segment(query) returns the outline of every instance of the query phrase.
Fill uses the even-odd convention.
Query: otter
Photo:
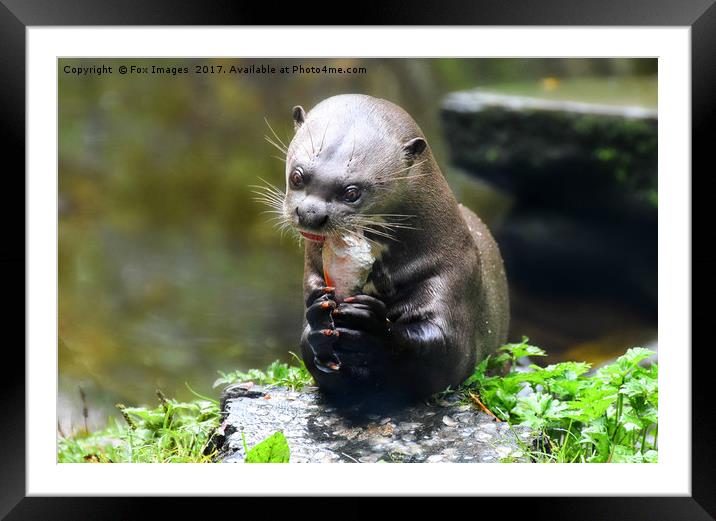
[[[419,399],[462,383],[473,371],[477,361],[506,341],[509,320],[507,282],[499,249],[485,224],[469,209],[459,204],[447,183],[420,128],[406,111],[389,101],[365,95],[349,94],[326,98],[307,113],[300,105],[292,109],[295,134],[286,151],[286,189],[280,210],[285,221],[305,239],[303,290],[306,308],[300,346],[305,364],[325,396],[352,401],[370,396],[401,401]],[[369,245],[368,270],[352,295],[340,295],[327,281],[324,250],[332,239],[339,240],[350,237]]]

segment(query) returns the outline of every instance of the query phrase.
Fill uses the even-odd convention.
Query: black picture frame
[[[380,25],[462,25],[687,26],[691,28],[692,119],[692,239],[702,230],[705,236],[714,235],[707,214],[696,211],[695,197],[708,197],[702,179],[715,170],[710,162],[716,135],[713,117],[716,112],[716,0],[605,0],[588,2],[576,0],[445,0],[427,5],[392,1],[363,6],[346,16],[345,6],[310,4],[310,25]],[[169,0],[0,0],[0,115],[6,195],[2,207],[5,238],[0,259],[14,298],[6,298],[5,331],[16,330],[24,323],[25,296],[18,297],[25,284],[25,233],[19,222],[25,215],[25,145],[25,87],[26,27],[31,26],[124,25],[281,25],[303,20],[305,16],[267,3],[260,5],[218,0],[211,2]],[[479,499],[481,512],[490,506],[497,507],[501,517],[505,514],[554,519],[644,519],[695,520],[716,519],[716,453],[708,375],[711,370],[707,352],[711,344],[696,334],[705,330],[696,319],[707,318],[708,309],[692,307],[692,424],[691,497],[531,498]],[[19,340],[6,340],[2,379],[0,445],[0,517],[11,519],[122,519],[148,514],[148,508],[160,508],[166,517],[186,510],[186,500],[157,501],[145,498],[25,498],[25,453],[32,448],[25,445],[25,360],[20,346],[26,337],[24,327]],[[712,257],[702,250],[697,254],[692,241],[692,288],[692,297],[713,286]],[[348,507],[346,499],[323,499],[320,508],[327,512],[349,512],[351,518],[373,515],[372,502],[349,500],[356,505]],[[206,515],[231,515],[225,500],[205,499]],[[300,510],[303,503],[293,498],[288,507]],[[316,17],[315,13],[336,13],[333,17],[323,15]],[[246,499],[242,499],[241,511],[246,513]],[[684,356],[688,356],[688,346],[684,346]],[[419,507],[422,500],[411,500]],[[274,502],[270,514],[276,515]]]

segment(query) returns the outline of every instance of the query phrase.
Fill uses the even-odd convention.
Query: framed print
[[[694,336],[692,229],[709,218],[692,213],[693,171],[703,170],[713,136],[715,7],[708,1],[673,7],[637,1],[579,8],[557,1],[540,5],[449,2],[439,9],[386,4],[373,21],[361,12],[349,25],[265,26],[265,13],[233,6],[88,4],[2,1],[4,157],[18,159],[12,201],[25,201],[25,247],[7,244],[7,269],[25,262],[25,362],[8,362],[3,440],[10,449],[3,464],[2,514],[13,520],[31,517],[123,517],[129,500],[109,496],[527,496],[513,504],[530,515],[587,518],[711,519],[715,514],[706,343]],[[19,304],[7,316],[19,323]]]

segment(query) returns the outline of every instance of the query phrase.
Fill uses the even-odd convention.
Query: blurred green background
[[[296,353],[303,311],[301,292],[302,251],[295,239],[280,236],[267,221],[261,205],[252,200],[252,186],[262,178],[283,187],[283,165],[263,136],[269,133],[265,117],[286,143],[292,136],[291,107],[299,103],[307,109],[326,97],[341,93],[365,93],[391,100],[405,108],[422,127],[444,172],[451,170],[440,122],[440,103],[449,92],[481,86],[499,92],[623,105],[656,106],[656,60],[602,59],[432,59],[230,60],[60,59],[59,64],[59,422],[66,432],[82,423],[78,387],[86,393],[92,425],[102,425],[116,403],[153,404],[155,387],[176,398],[190,397],[185,382],[199,392],[210,394],[218,371],[263,367],[275,359],[290,360],[289,350]],[[185,74],[179,75],[65,75],[64,66],[131,65],[192,66],[196,64],[232,66],[253,64],[365,66],[366,74],[338,75]],[[487,188],[474,209],[491,225],[500,218],[506,203]],[[636,331],[638,339],[655,337],[655,324],[636,315],[632,323],[610,333],[621,351],[626,346],[622,330]],[[562,351],[565,355],[580,351],[599,360],[602,344],[592,346],[572,345]],[[559,336],[559,318],[550,322]],[[512,330],[513,339],[526,332]]]

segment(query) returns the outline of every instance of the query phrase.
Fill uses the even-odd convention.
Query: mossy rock
[[[655,217],[657,197],[657,112],[647,108],[600,105],[496,94],[478,90],[450,94],[443,103],[442,120],[453,164],[492,183],[515,196],[517,205],[529,204],[531,208],[551,209],[577,215],[607,214],[619,220],[626,214],[648,219]]]

